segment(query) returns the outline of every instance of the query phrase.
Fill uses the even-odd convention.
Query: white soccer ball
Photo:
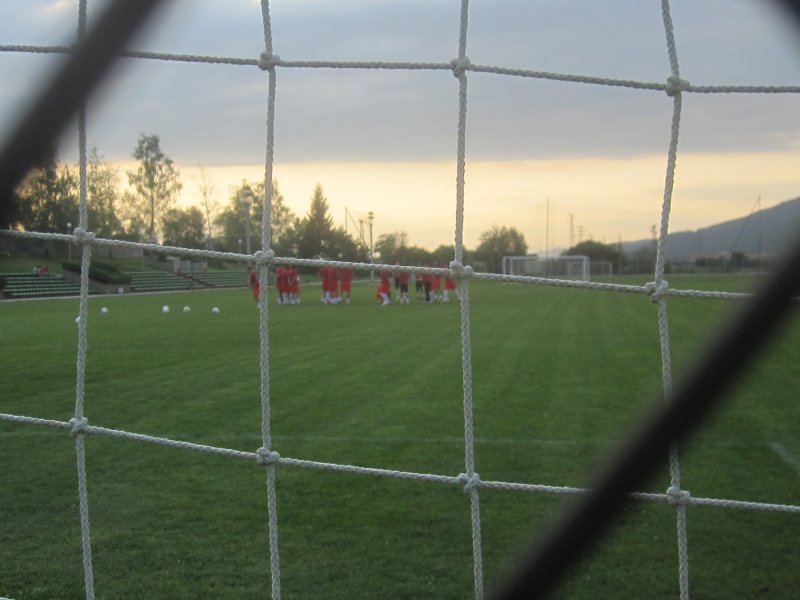
[[[184,306],[183,308],[183,312],[185,313],[189,313],[191,310],[192,309],[188,306]]]
[[[102,307],[100,311],[102,315],[103,314],[107,314],[108,312],[108,308],[106,307]]]
[[[80,323],[80,316],[77,316],[75,319],[75,323],[78,324]]]
[[[219,314],[220,310],[218,307],[213,307],[212,309],[212,313],[215,314]]]
[[[162,308],[162,312],[165,314],[169,313],[170,309],[168,305],[164,305]]]

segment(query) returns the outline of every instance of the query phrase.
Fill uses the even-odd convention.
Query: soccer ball
[[[220,310],[218,307],[213,307],[212,309],[212,313],[215,314],[219,314]]]
[[[162,308],[162,312],[165,314],[169,313],[170,309],[168,305],[164,305]]]
[[[189,313],[191,310],[192,309],[188,306],[184,306],[183,308],[183,312],[185,313]]]
[[[108,308],[106,307],[102,307],[100,311],[102,315],[103,314],[107,314],[108,312]]]

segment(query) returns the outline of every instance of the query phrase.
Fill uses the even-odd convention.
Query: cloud
[[[277,68],[276,158],[285,161],[451,159],[454,155],[458,83],[449,71]],[[141,132],[156,132],[177,161],[236,164],[261,161],[264,151],[267,76],[257,68],[125,59],[90,114],[90,141],[109,157],[127,157]],[[644,155],[667,150],[672,101],[664,93],[495,75],[468,73],[467,149],[472,158],[491,159]],[[659,8],[637,0],[598,3],[593,0],[522,2],[507,0],[472,0],[466,53],[474,64],[664,83],[670,71]],[[457,56],[459,32],[458,3],[440,0],[274,2],[271,11],[273,50],[285,60],[331,60],[447,62]],[[693,83],[799,84],[797,49],[778,16],[749,0],[712,0],[703,3],[675,0],[672,5],[681,75]],[[800,111],[795,95],[769,98],[742,95],[708,96],[685,94],[683,143],[693,152],[796,149]],[[257,59],[265,45],[260,6],[251,0],[174,0],[134,47],[150,51]],[[6,121],[11,104],[23,105],[31,70],[41,72],[53,57],[22,57],[0,54],[0,114]],[[0,25],[0,35],[7,40],[40,42],[44,30],[32,16],[34,12],[70,4],[37,1],[28,8],[0,7],[0,24],[13,15],[19,26],[14,32]],[[53,44],[75,27],[64,19],[59,32],[50,31]],[[95,15],[104,3],[89,4]]]

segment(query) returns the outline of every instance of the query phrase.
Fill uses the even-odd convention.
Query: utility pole
[[[575,246],[574,239],[574,216],[571,212],[569,215],[569,247],[571,248]]]

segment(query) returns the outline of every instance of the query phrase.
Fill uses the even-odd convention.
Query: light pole
[[[369,238],[369,252],[370,264],[374,264],[373,230],[374,214],[371,210],[368,214]],[[372,269],[370,272],[371,276],[371,280],[374,280],[374,272]]]
[[[71,240],[68,240],[68,260],[71,261]],[[67,233],[70,234],[71,230],[72,224],[68,222],[67,225]]]

